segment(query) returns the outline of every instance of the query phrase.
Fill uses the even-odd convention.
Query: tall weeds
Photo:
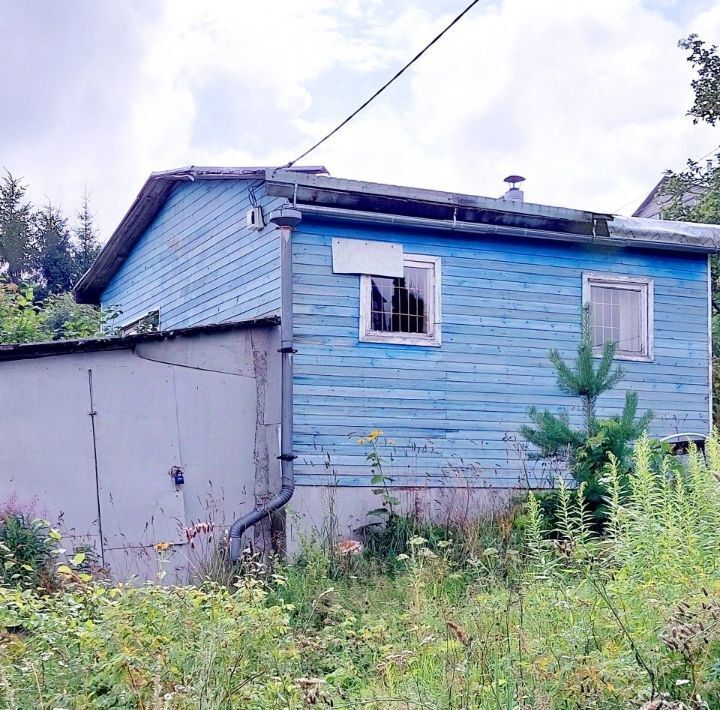
[[[692,450],[685,465],[659,454],[658,445],[643,437],[637,442],[630,471],[612,458],[605,474],[607,524],[603,537],[591,523],[583,487],[573,490],[558,482],[556,529],[548,530],[537,497],[530,495],[523,515],[499,518],[494,539],[488,525],[455,529],[433,538],[433,527],[408,527],[402,553],[394,554],[392,566],[366,552],[341,565],[321,546],[308,546],[299,560],[271,573],[252,573],[228,585],[207,584],[200,587],[115,587],[69,578],[60,592],[42,598],[27,590],[0,588],[0,707],[49,707],[242,708],[365,707],[374,710],[397,707],[454,710],[550,710],[635,708],[645,710],[720,710],[720,440],[715,433],[703,453]],[[523,534],[511,533],[512,521]],[[518,549],[509,541],[522,537]]]
[[[609,468],[611,494],[609,524],[613,542],[612,551],[614,559],[629,574],[644,579],[679,575],[687,579],[712,576],[717,572],[720,561],[720,489],[717,478],[720,467],[720,446],[716,434],[708,440],[705,457],[693,447],[689,453],[687,464],[681,468],[669,456],[656,461],[648,438],[639,439],[635,451],[633,468],[627,478],[627,490],[622,489],[621,476],[614,460]]]

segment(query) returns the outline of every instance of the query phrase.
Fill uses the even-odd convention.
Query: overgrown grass
[[[521,520],[521,540],[510,517],[445,531],[411,521],[390,555],[345,557],[309,546],[295,564],[242,577],[232,589],[208,583],[199,587],[109,587],[73,577],[61,591],[44,596],[7,588],[0,590],[0,706],[16,708],[298,708],[315,704],[346,708],[538,709],[573,708],[720,708],[720,444],[715,436],[707,445],[707,460],[695,452],[682,472],[656,459],[646,439],[637,444],[633,470],[627,480],[616,468],[608,471],[609,519],[605,538],[595,536],[582,497],[560,489],[556,530],[549,536],[536,499],[530,496]]]

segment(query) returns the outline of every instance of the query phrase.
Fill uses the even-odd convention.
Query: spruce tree
[[[25,198],[27,187],[20,178],[16,178],[8,171],[0,178],[0,261],[3,265],[6,277],[13,283],[20,284],[29,266],[32,229],[32,206]]]
[[[49,202],[35,214],[35,232],[33,242],[33,264],[35,268],[35,277],[38,283],[38,297],[43,298],[49,294],[65,292],[72,288],[76,271],[70,240],[70,233],[67,224],[67,220],[59,209]]]
[[[614,366],[616,343],[606,342],[598,359],[593,352],[591,321],[589,307],[584,307],[583,312],[581,337],[574,363],[569,365],[555,348],[549,352],[549,358],[555,369],[558,387],[563,393],[580,398],[583,424],[581,430],[571,427],[567,410],[557,414],[532,408],[528,412],[533,424],[521,426],[521,435],[538,449],[538,458],[564,458],[568,461],[569,471],[578,484],[586,483],[585,496],[601,524],[603,516],[603,504],[606,493],[603,481],[604,470],[610,460],[611,452],[618,460],[625,471],[629,465],[631,444],[644,432],[652,417],[650,410],[638,418],[638,397],[636,392],[627,390],[622,415],[605,419],[597,419],[597,403],[600,396],[615,387],[625,376],[623,368]]]

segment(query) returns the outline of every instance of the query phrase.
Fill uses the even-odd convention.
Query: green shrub
[[[2,563],[0,570],[0,583],[4,586],[17,586],[22,588],[45,589],[52,587],[53,581],[53,556],[57,546],[57,534],[51,530],[49,523],[24,511],[2,512],[0,519],[0,556]]]
[[[114,306],[102,311],[96,306],[76,303],[73,293],[60,293],[50,295],[43,299],[38,299],[32,284],[19,286],[0,280],[0,343],[26,343],[65,339],[90,338],[113,334],[113,324],[120,312]]]
[[[295,683],[298,652],[288,634],[287,612],[280,606],[264,605],[265,591],[251,584],[231,592],[219,586],[162,588],[157,586],[107,588],[97,584],[76,586],[63,593],[41,598],[17,591],[0,590],[0,625],[24,628],[24,637],[15,636],[3,644],[2,665],[6,699],[9,687],[16,707],[89,708],[263,708],[300,706],[301,691]]]
[[[43,335],[49,339],[55,340],[97,337],[103,333],[103,326],[106,320],[106,314],[102,312],[95,306],[76,303],[73,293],[61,293],[48,296],[45,300],[40,303],[40,316],[43,328]]]

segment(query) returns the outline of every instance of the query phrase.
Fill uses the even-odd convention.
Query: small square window
[[[159,310],[148,311],[147,314],[125,325],[118,328],[118,334],[124,336],[142,334],[160,331],[160,315]]]
[[[415,256],[406,254],[404,260],[404,272],[402,277],[391,277],[367,275],[361,276],[360,341],[440,346],[440,259],[436,257]]]
[[[596,353],[600,354],[606,342],[613,342],[617,343],[615,355],[619,359],[652,360],[652,343],[653,284],[651,279],[613,275],[593,274],[585,274],[583,278],[583,302],[589,306],[591,322],[593,347]]]

